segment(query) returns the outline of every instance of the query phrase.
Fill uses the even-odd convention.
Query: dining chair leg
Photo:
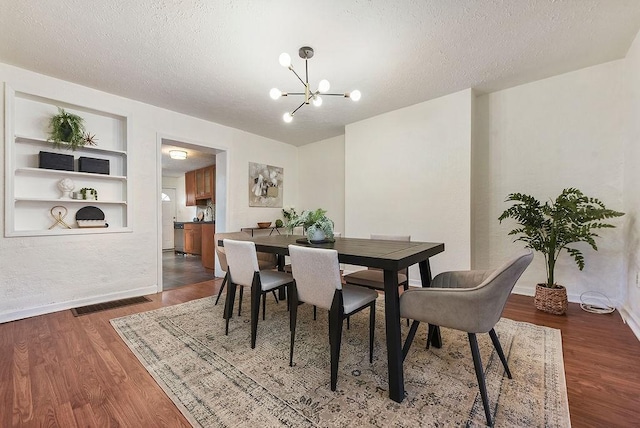
[[[403,362],[406,357],[413,341],[418,327],[420,323],[419,321],[415,320],[414,320],[411,326],[407,337],[402,350]]]
[[[370,310],[370,347],[369,345],[370,351],[370,364],[372,363],[373,359],[374,336],[375,334],[375,301],[371,303]]]
[[[317,308],[314,304],[313,309],[313,320],[315,321],[317,317]]]
[[[513,379],[507,363],[504,353],[496,333],[493,327],[489,332],[490,337],[502,363],[506,373],[509,379]]]
[[[342,327],[342,318],[337,308],[332,308],[329,313],[329,325],[331,364],[331,390],[335,392],[337,385],[337,378],[341,343]]]
[[[347,320],[347,330],[350,330],[350,317],[347,317],[346,322]]]
[[[289,366],[293,366],[293,356],[295,339],[295,335],[297,320],[297,315],[298,303],[297,294],[294,284],[289,287],[289,296],[288,300],[290,307],[290,357]]]
[[[493,426],[492,419],[489,406],[484,373],[479,350],[476,335],[475,333],[468,333],[468,336],[472,354],[476,376],[481,395],[488,426]]]
[[[217,305],[221,295],[223,292],[226,284],[228,280],[228,273],[225,273],[222,284],[217,296],[215,303],[215,305]]]
[[[251,348],[254,349],[255,348],[257,333],[257,327],[259,315],[260,301],[261,295],[262,295],[259,282],[254,279],[254,282],[252,286],[251,297]]]
[[[228,335],[229,325],[229,321],[232,316],[233,312],[233,306],[235,298],[236,288],[237,286],[231,282],[229,282],[229,289],[227,294],[224,315],[226,322],[225,331],[225,335]]]
[[[278,302],[279,304],[279,301],[276,293],[275,290],[272,290],[272,293],[277,304]]]
[[[265,320],[266,308],[266,293],[262,293],[262,317],[263,321]]]
[[[241,286],[240,289],[239,297],[239,301],[238,316],[242,315],[241,314],[241,310],[243,298],[243,293],[244,287]]]

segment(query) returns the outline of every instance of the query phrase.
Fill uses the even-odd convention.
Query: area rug
[[[229,335],[224,335],[223,304],[214,305],[215,296],[111,320],[113,326],[132,351],[194,427],[418,427],[485,426],[486,422],[466,333],[442,328],[443,348],[425,350],[425,326],[421,325],[413,345],[404,363],[406,397],[401,404],[390,400],[388,394],[383,300],[378,299],[373,365],[368,361],[368,310],[351,317],[350,330],[344,329],[336,392],[330,390],[330,361],[327,314],[318,310],[318,320],[313,320],[311,306],[303,305],[299,308],[294,367],[288,366],[289,346],[288,312],[285,304],[269,299],[266,321],[259,320],[256,349],[250,347],[250,317],[246,303],[242,316],[231,319]],[[478,335],[482,361],[486,368],[487,387],[496,427],[570,427],[560,331],[502,318],[496,328],[514,378],[508,379],[487,334]],[[403,321],[403,338],[409,329]]]

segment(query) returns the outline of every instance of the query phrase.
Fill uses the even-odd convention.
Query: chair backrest
[[[241,231],[239,232],[216,233],[214,237],[216,254],[217,254],[220,264],[222,270],[226,272],[228,269],[228,265],[226,257],[225,248],[218,245],[218,240],[229,239],[241,241],[251,239],[250,235]],[[277,265],[276,255],[263,252],[257,252],[257,256],[260,269],[271,269]]]
[[[476,287],[469,289],[478,293],[477,306],[478,315],[476,332],[481,332],[488,331],[499,321],[509,296],[516,283],[533,259],[533,252],[529,250],[509,260],[499,267],[492,273],[480,284]]]
[[[289,252],[292,264],[292,272],[295,282],[299,300],[327,310],[331,308],[334,296],[336,290],[341,290],[342,286],[338,258],[338,254],[336,250],[317,248],[311,248],[294,245],[289,245]]]
[[[409,235],[397,235],[375,234],[370,234],[370,239],[385,240],[407,241],[407,242],[411,240],[411,236]],[[400,271],[400,272],[408,276],[408,268],[406,269]],[[369,270],[380,270],[382,269],[375,268],[371,268],[370,266]]]
[[[230,280],[234,283],[243,286],[251,286],[253,282],[254,273],[259,271],[259,267],[256,252],[255,244],[250,241],[242,241],[227,239],[223,240],[230,276]]]

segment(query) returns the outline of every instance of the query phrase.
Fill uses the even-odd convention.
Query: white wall
[[[476,105],[476,134],[473,163],[474,167],[473,186],[476,203],[474,207],[474,266],[481,269],[496,266],[523,247],[523,243],[514,243],[507,233],[516,225],[511,219],[500,224],[497,218],[509,205],[503,201],[509,193],[518,192],[530,194],[543,201],[557,196],[565,187],[576,187],[587,195],[601,199],[608,208],[622,210],[623,148],[626,113],[623,104],[622,78],[623,62],[619,60],[478,97]],[[556,270],[556,281],[567,287],[570,301],[578,301],[581,293],[592,290],[601,292],[619,304],[624,284],[623,250],[624,234],[622,228],[600,230],[597,253],[583,244],[586,267],[581,273],[567,253],[560,256]],[[535,284],[544,281],[546,276],[543,256],[537,253],[533,262],[516,287],[517,292],[533,295]],[[624,219],[614,219],[614,223],[622,226]]]
[[[299,176],[299,190],[297,212],[307,209],[323,208],[327,210],[327,216],[334,221],[334,231],[344,233],[345,227],[344,221],[345,205],[344,185],[345,181],[344,155],[345,141],[344,135],[343,135],[300,147],[298,152]]]
[[[445,242],[445,252],[432,258],[431,265],[434,275],[445,270],[468,269],[470,265],[470,170],[472,91],[467,90],[347,125],[345,135],[345,232],[347,236],[368,238],[371,233],[386,234],[410,234],[413,241]],[[414,266],[409,274],[413,284],[419,284],[419,271]]]
[[[625,232],[626,242],[625,251],[627,271],[625,300],[621,312],[639,339],[640,337],[640,286],[638,277],[640,270],[640,131],[640,33],[638,33],[625,59],[625,83],[628,87],[629,103],[626,115],[628,132],[625,139],[624,156],[624,190]]]
[[[102,92],[0,63],[0,81],[5,81],[22,91],[77,105],[83,105],[100,110],[129,112],[132,127],[128,144],[129,168],[128,177],[134,187],[129,199],[133,208],[132,233],[62,236],[0,238],[0,322],[102,301],[156,292],[158,287],[160,233],[158,219],[158,211],[161,186],[158,134],[178,136],[188,141],[201,141],[209,147],[227,150],[229,176],[226,185],[228,201],[226,224],[231,231],[253,224],[265,218],[277,218],[280,209],[248,208],[248,161],[282,166],[286,172],[285,204],[297,196],[297,149],[289,145],[216,124]],[[4,163],[1,163],[2,191],[4,200]],[[0,117],[4,117],[4,103],[0,108]],[[4,222],[4,210],[0,214],[0,222]],[[2,127],[2,145],[6,144]]]

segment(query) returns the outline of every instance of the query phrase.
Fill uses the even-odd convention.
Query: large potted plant
[[[306,232],[307,238],[310,242],[322,242],[326,240],[333,240],[333,232],[334,222],[326,216],[326,210],[319,208],[315,210],[305,210],[298,216],[289,223],[292,228],[299,226],[303,226]]]
[[[52,142],[55,148],[66,147],[75,150],[80,147],[82,147],[86,144],[91,145],[95,145],[95,137],[89,134],[85,134],[84,119],[77,115],[66,111],[62,108],[58,107],[58,114],[52,116],[49,122],[50,131],[48,140]]]
[[[624,213],[608,209],[600,200],[586,196],[577,188],[567,188],[553,201],[548,201],[543,204],[532,196],[520,193],[512,193],[507,196],[506,202],[513,202],[512,206],[504,211],[499,218],[500,222],[508,218],[516,220],[519,226],[508,233],[518,237],[514,240],[525,242],[526,247],[544,254],[547,277],[546,283],[537,285],[534,303],[537,309],[554,314],[565,314],[567,307],[567,295],[564,287],[556,283],[555,274],[556,261],[564,249],[574,259],[579,269],[583,270],[585,263],[582,251],[570,244],[585,242],[597,251],[595,239],[598,235],[593,231],[602,228],[612,228],[616,226],[602,221],[603,220],[624,215]]]

